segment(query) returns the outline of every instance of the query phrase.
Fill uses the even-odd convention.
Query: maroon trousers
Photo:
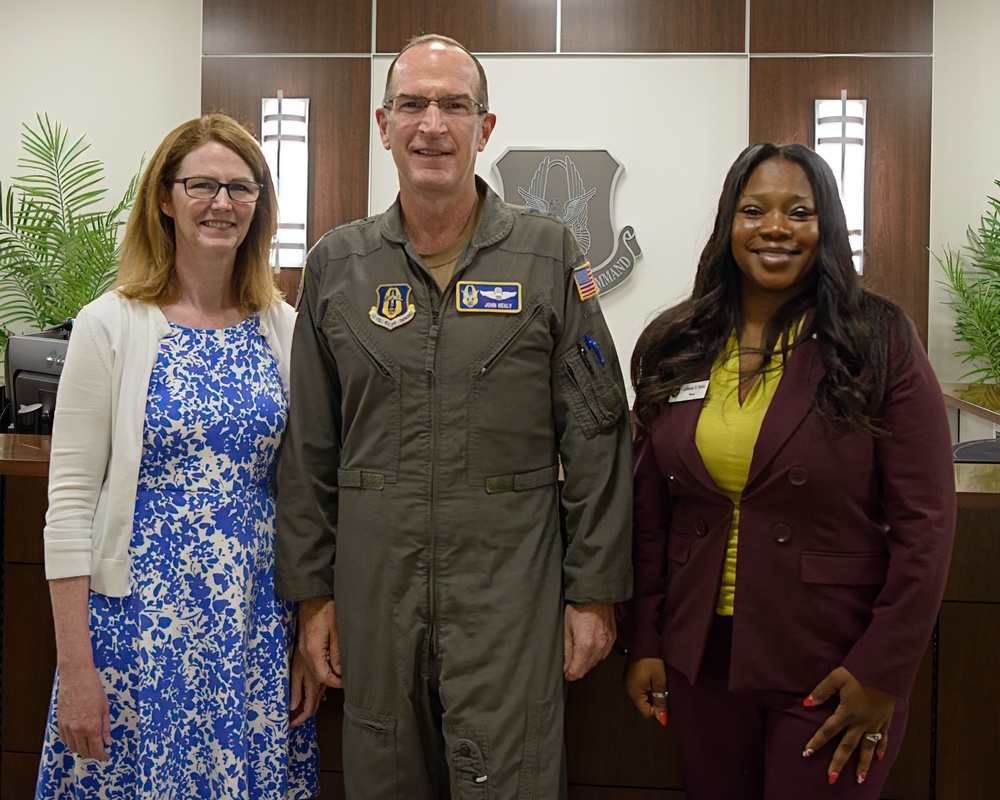
[[[808,758],[801,756],[807,742],[836,707],[836,695],[819,707],[802,707],[803,695],[777,692],[731,691],[728,686],[732,629],[732,618],[716,617],[702,668],[695,685],[668,665],[669,719],[677,741],[686,800],[877,800],[899,750],[908,714],[908,702],[897,699],[884,759],[874,758],[864,784],[857,784],[857,751],[851,756],[834,786],[828,783],[828,768],[840,735]]]

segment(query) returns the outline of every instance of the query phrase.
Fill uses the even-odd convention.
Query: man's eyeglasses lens
[[[398,95],[383,106],[390,109],[397,113],[416,116],[423,115],[432,103],[437,105],[442,115],[450,117],[466,117],[478,113],[485,113],[486,107],[466,95],[458,95],[442,97],[437,99],[413,95]]]
[[[190,177],[174,181],[183,185],[186,194],[193,199],[214,199],[222,188],[225,188],[231,200],[235,202],[249,203],[258,200],[262,188],[260,184],[254,182],[240,181],[225,183],[206,177]]]

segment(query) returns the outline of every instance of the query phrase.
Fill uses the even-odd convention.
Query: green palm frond
[[[37,126],[23,125],[21,144],[25,154],[17,161],[22,173],[12,178],[10,186],[0,205],[0,353],[11,329],[25,326],[40,329],[60,322],[108,289],[115,280],[120,230],[138,189],[139,174],[134,175],[123,197],[108,212],[97,209],[106,197],[103,162],[85,157],[90,146],[82,136],[71,140],[68,130],[44,115],[36,115]]]
[[[1000,199],[991,196],[987,198],[991,209],[980,217],[979,228],[968,228],[968,243],[956,250],[946,245],[942,256],[933,254],[945,273],[945,279],[942,283],[949,295],[947,303],[955,312],[955,338],[965,346],[956,354],[972,368],[964,377],[971,377],[976,382],[1000,383]],[[1000,181],[994,181],[999,188]]]

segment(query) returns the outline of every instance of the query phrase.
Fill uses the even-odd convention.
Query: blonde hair
[[[233,275],[233,286],[237,302],[244,312],[260,311],[283,298],[276,287],[269,259],[272,241],[277,229],[277,198],[269,170],[258,142],[235,120],[223,114],[209,114],[181,124],[168,134],[158,147],[143,174],[123,240],[118,269],[117,289],[123,296],[151,303],[168,303],[176,298],[178,290],[175,268],[175,237],[174,220],[162,212],[160,204],[165,192],[170,192],[182,161],[191,151],[208,142],[218,142],[234,152],[250,167],[255,181],[263,185],[248,232],[237,251]]]

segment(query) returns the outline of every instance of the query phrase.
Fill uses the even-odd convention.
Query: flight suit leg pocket
[[[356,800],[402,800],[403,796],[399,793],[396,733],[396,718],[359,708],[345,700],[343,730],[343,759],[346,796]]]
[[[489,745],[485,730],[472,726],[464,725],[454,729],[455,737],[449,739],[447,750],[452,784],[453,796],[461,800],[493,800],[496,796],[494,791],[489,764]]]
[[[517,800],[549,800],[560,796],[561,770],[563,755],[563,703],[560,699],[537,702],[529,705],[525,717],[525,730],[518,781]]]

